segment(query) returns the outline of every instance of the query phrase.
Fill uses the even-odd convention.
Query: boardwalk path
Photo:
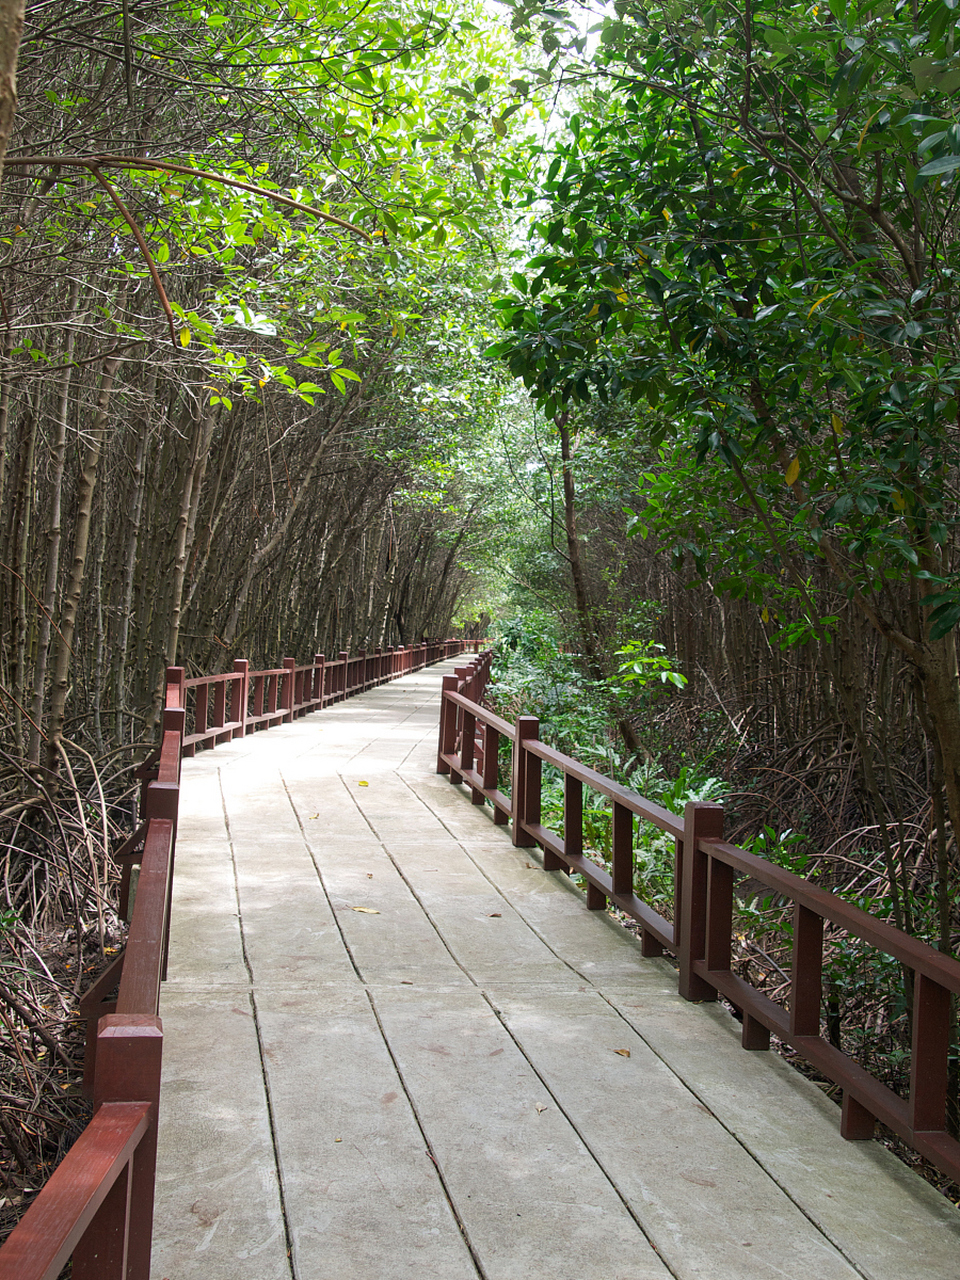
[[[585,908],[564,876],[549,874],[434,770],[439,678],[451,661],[278,729],[185,761],[170,973],[161,1008],[166,1032],[154,1280],[477,1280],[855,1280],[960,1280],[960,1214],[875,1145],[842,1142],[836,1107],[773,1055],[741,1052],[735,1023],[720,1009],[681,1002],[672,969],[643,958],[627,933]]]

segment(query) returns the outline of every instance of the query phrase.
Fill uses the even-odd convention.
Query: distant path
[[[837,1108],[775,1055],[741,1051],[738,1027],[720,1007],[688,1005],[677,996],[674,971],[663,961],[641,959],[638,943],[606,918],[586,911],[566,877],[541,871],[536,852],[515,849],[489,816],[434,771],[440,676],[457,665],[454,659],[278,728],[185,760],[175,886],[170,976],[162,997],[165,1049],[153,1280],[668,1280],[959,1280],[960,1214],[877,1145],[842,1142]]]

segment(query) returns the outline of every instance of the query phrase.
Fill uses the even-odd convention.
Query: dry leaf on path
[[[319,813],[314,813],[316,814],[309,815],[310,820],[314,820],[319,818]]]
[[[488,918],[501,918],[502,913],[497,912],[495,913],[488,913]]]
[[[357,785],[365,787],[369,785],[368,781],[363,780],[359,780]]]
[[[367,874],[367,878],[373,878],[373,873],[365,873]]]
[[[548,1108],[543,1104],[538,1103],[536,1106],[537,1113],[539,1114],[543,1112]]]
[[[629,1049],[615,1049],[614,1052],[619,1055],[628,1058],[632,1055]]]
[[[378,910],[373,908],[357,906],[350,908],[356,912],[370,914],[381,914]]]

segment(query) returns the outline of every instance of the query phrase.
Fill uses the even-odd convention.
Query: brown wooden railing
[[[133,865],[140,868],[126,948],[81,1000],[80,1014],[88,1022],[83,1091],[94,1101],[94,1116],[0,1250],[0,1280],[55,1280],[72,1255],[72,1280],[140,1280],[149,1276],[153,1210],[162,1036],[158,1007],[160,984],[166,960],[184,718],[179,677],[172,671],[168,677],[160,747],[142,772],[141,824],[114,856],[123,868],[122,890],[126,909]]]
[[[715,803],[688,802],[682,819],[540,741],[538,719],[521,715],[513,726],[478,704],[489,670],[489,655],[443,680],[437,770],[470,787],[473,804],[490,803],[495,824],[511,824],[514,845],[542,848],[544,870],[579,874],[587,882],[586,908],[601,911],[611,902],[640,924],[642,954],[653,957],[669,950],[679,961],[679,993],[690,1001],[714,1001],[722,994],[742,1015],[742,1046],[748,1050],[768,1049],[771,1031],[843,1090],[841,1133],[848,1139],[870,1139],[878,1119],[950,1177],[960,1182],[960,1142],[946,1130],[952,997],[960,995],[960,963],[797,875],[723,841],[723,808]],[[825,922],[892,957],[913,974],[912,1049],[908,1098],[901,1098],[821,1034],[823,946]],[[732,970],[734,887],[737,876],[747,876],[793,906],[793,952],[786,1008]],[[651,822],[675,840],[675,878],[673,922],[635,895],[633,819]],[[607,796],[612,806],[612,854],[610,871],[583,853],[583,787]],[[564,780],[563,831],[555,832],[541,823],[541,769],[544,762],[561,771]],[[500,742],[511,744],[511,795],[498,788]]]
[[[163,1032],[158,1012],[160,987],[166,969],[182,755],[294,718],[466,650],[463,641],[449,640],[325,661],[321,654],[304,667],[287,658],[279,668],[250,672],[246,660],[236,662],[231,673],[186,679],[182,668],[168,668],[160,746],[141,769],[141,822],[112,858],[122,867],[120,914],[126,915],[132,894],[133,908],[126,947],[80,1001],[80,1014],[87,1024],[83,1088],[95,1105],[94,1116],[0,1249],[0,1280],[55,1280],[72,1256],[72,1280],[149,1280]]]
[[[430,640],[414,646],[363,651],[353,657],[342,651],[333,660],[317,654],[311,663],[298,666],[294,658],[284,658],[280,666],[251,672],[247,659],[236,660],[232,672],[188,678],[184,680],[188,727],[184,740],[184,755],[192,756],[198,746],[211,746],[289,721],[464,651],[469,646],[463,641],[450,639],[442,641]]]

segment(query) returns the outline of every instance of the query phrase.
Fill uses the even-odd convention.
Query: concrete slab
[[[248,994],[211,991],[179,992],[167,985],[160,1004],[165,1032],[152,1274],[158,1278],[202,1277],[206,1280],[290,1280],[284,1222],[256,1028]]]
[[[479,992],[436,994],[390,988],[374,993],[373,1000],[401,1075],[487,1280],[665,1280],[670,1275],[610,1182]]]
[[[633,1209],[656,1248],[678,1280],[707,1276],[714,1280],[780,1280],[784,1276],[815,1276],[820,1280],[853,1280],[858,1273],[674,1072],[667,1067],[596,991],[518,997],[514,989],[488,992],[517,1043],[578,1131],[588,1136],[591,1150]]]
[[[366,993],[360,989],[322,992],[261,988],[257,1002],[287,1215],[291,1225],[294,1273],[315,1280],[368,1280],[376,1275],[443,1280],[476,1280],[477,1272],[402,1085],[384,1043]]]

